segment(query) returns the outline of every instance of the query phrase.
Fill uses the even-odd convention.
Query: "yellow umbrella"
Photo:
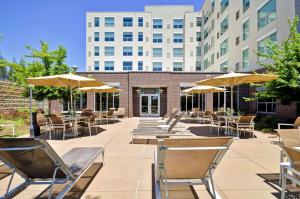
[[[253,83],[264,82],[274,80],[278,78],[278,75],[264,74],[256,74],[240,73],[228,72],[230,73],[226,74],[208,79],[196,82],[197,85],[201,85],[220,86],[230,86],[231,88],[231,110],[233,107],[233,86],[236,85],[248,83]]]

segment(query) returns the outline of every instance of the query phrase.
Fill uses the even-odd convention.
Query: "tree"
[[[270,40],[266,42],[266,52],[257,52],[257,55],[260,57],[266,58],[271,60],[271,62],[259,62],[259,64],[265,68],[269,72],[274,74],[279,75],[279,79],[265,83],[266,90],[258,93],[258,98],[272,98],[279,99],[281,103],[287,105],[293,102],[299,102],[300,100],[299,95],[300,97],[300,35],[297,31],[297,27],[299,20],[297,15],[294,20],[295,21],[288,20],[290,27],[290,34],[288,39],[283,41],[280,45],[270,41]]]

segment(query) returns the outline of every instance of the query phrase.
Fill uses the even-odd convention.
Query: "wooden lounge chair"
[[[66,185],[62,192],[60,192],[56,198],[63,198],[66,193],[70,190],[85,172],[95,161],[101,153],[104,160],[104,147],[94,147],[74,148],[61,157],[60,158],[53,149],[45,140],[32,138],[2,138],[0,141],[0,160],[10,167],[13,171],[10,179],[7,188],[4,198],[11,198],[20,191],[26,188],[27,186],[35,184],[49,184],[49,198],[51,198],[53,185],[56,184],[62,184]],[[15,173],[19,174],[25,181],[11,190],[11,183]]]
[[[177,184],[195,185],[204,184],[208,190],[215,199],[220,198],[214,187],[212,175],[213,170],[215,170],[218,164],[229,147],[233,140],[231,137],[218,137],[214,138],[199,138],[163,139],[159,140],[155,154],[155,185],[156,199],[162,198],[162,185],[164,185],[165,199],[168,199],[168,194],[169,186]]]
[[[282,172],[282,186],[281,199],[285,199],[285,194],[286,190],[287,180],[291,180],[294,186],[295,185],[300,185],[300,150],[297,149],[293,147],[283,146],[285,145],[280,145],[281,148],[288,157],[289,161],[289,162],[280,163],[281,168]]]
[[[156,119],[144,119],[139,121],[138,128],[148,128],[157,127],[159,125],[169,125],[170,123],[175,117],[178,114],[179,110],[177,109],[173,111],[168,118],[166,117],[158,120]]]

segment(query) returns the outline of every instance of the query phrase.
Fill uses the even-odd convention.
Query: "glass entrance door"
[[[159,116],[160,114],[160,98],[159,94],[141,94],[140,97],[140,116]]]

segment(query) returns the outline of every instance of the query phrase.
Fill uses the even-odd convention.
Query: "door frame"
[[[139,102],[140,116],[143,117],[159,117],[160,115],[160,94],[140,94],[140,104]],[[158,113],[156,114],[152,114],[151,111],[151,97],[154,96],[158,97]],[[148,114],[143,114],[142,111],[142,98],[143,96],[147,96],[148,98]]]

